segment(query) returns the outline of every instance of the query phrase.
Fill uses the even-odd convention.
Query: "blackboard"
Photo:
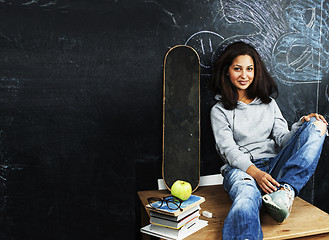
[[[241,40],[251,43],[259,50],[270,72],[278,82],[280,91],[278,102],[283,113],[290,125],[305,114],[317,111],[329,118],[328,27],[328,2],[321,0],[260,1],[242,0],[100,0],[96,1],[82,0],[2,0],[0,7],[0,239],[130,239],[139,238],[139,204],[136,191],[156,188],[156,180],[161,177],[162,109],[162,72],[165,53],[173,46],[183,43],[192,47],[199,53],[201,63],[201,175],[218,173],[222,163],[216,152],[209,120],[210,107],[215,103],[210,83],[213,61],[224,46],[233,41]],[[318,169],[302,196],[328,213],[329,181],[329,147],[326,139]]]

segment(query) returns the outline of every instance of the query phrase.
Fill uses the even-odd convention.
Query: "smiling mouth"
[[[248,80],[246,81],[239,81],[238,80],[239,84],[244,85],[248,84],[249,81]]]

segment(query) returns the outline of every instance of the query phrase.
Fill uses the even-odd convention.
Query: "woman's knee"
[[[241,198],[244,202],[255,201],[257,202],[260,197],[261,199],[261,194],[254,179],[253,180],[251,176],[250,178],[245,178],[235,183],[231,190],[235,192],[235,197],[237,200],[241,200]]]
[[[321,133],[321,135],[322,137],[325,133],[326,135],[327,130],[327,126],[323,121],[315,120],[317,121],[313,121],[313,123]]]
[[[247,211],[248,212],[252,211],[253,212],[258,210],[256,209],[260,209],[261,205],[261,195],[259,190],[254,188],[250,186],[246,189],[240,192],[234,201],[235,210],[243,212]]]

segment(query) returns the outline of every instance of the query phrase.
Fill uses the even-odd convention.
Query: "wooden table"
[[[292,239],[297,238],[307,240],[329,239],[329,214],[317,208],[298,197],[296,197],[294,202],[291,214],[287,220],[280,224],[276,222],[265,212],[261,212],[261,221],[264,237],[265,240],[271,239]],[[213,218],[209,219],[202,216],[199,218],[208,221],[208,226],[184,239],[189,240],[201,239],[212,240],[222,239],[222,229],[225,218],[229,211],[231,204],[228,194],[224,190],[222,185],[217,185],[215,186],[200,187],[193,194],[205,197],[206,201],[201,204],[201,212],[205,210],[213,213]],[[160,197],[168,195],[168,190],[153,190],[137,192],[141,201],[141,221],[142,227],[149,224],[149,210],[144,207],[147,205],[147,198],[151,196],[156,197]],[[148,235],[143,234],[143,239],[149,239]]]

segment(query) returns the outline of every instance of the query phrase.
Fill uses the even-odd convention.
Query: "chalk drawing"
[[[0,200],[0,210],[1,212],[5,212],[7,208],[8,203],[7,200],[7,186],[8,168],[8,164],[7,166],[8,161],[9,161],[7,157],[6,158],[7,153],[4,146],[5,146],[5,142],[4,131],[2,130],[0,130],[0,184],[0,191],[2,194],[2,196]]]
[[[217,46],[222,42],[224,38],[219,34],[214,32],[208,31],[202,31],[195,33],[191,36],[188,39],[185,43],[185,45],[188,45],[192,47],[198,52],[200,59],[200,65],[205,68],[210,68],[212,65],[211,61],[213,53],[214,53],[214,48],[215,46],[217,50]]]
[[[8,183],[11,176],[13,176],[13,172],[16,171],[20,171],[26,168],[26,165],[22,164],[16,164],[12,163],[12,158],[8,156],[8,154],[6,144],[6,138],[4,130],[0,130],[0,196],[1,194],[0,201],[0,213],[4,213],[7,211],[8,201]]]
[[[180,28],[180,27],[177,23],[177,21],[175,17],[175,14],[162,7],[162,6],[163,5],[158,2],[154,0],[144,0],[143,3],[148,3],[155,4],[159,9],[160,7],[162,11],[170,18],[173,23],[175,28]]]
[[[37,4],[39,0],[34,0],[24,3],[22,3],[22,5],[26,5]]]
[[[199,53],[202,67],[207,68],[211,68],[213,64],[216,53],[226,45],[232,42],[240,40],[250,43],[257,49],[265,62],[271,73],[275,78],[285,84],[300,84],[315,83],[319,85],[322,79],[322,71],[321,66],[328,54],[324,54],[322,34],[328,30],[326,23],[323,19],[327,15],[323,10],[323,4],[324,0],[293,0],[289,2],[280,0],[268,2],[260,0],[252,1],[230,0],[224,1],[222,0],[209,5],[213,19],[211,29],[215,28],[217,31],[206,30],[197,32],[188,38],[185,44],[191,46]],[[244,29],[254,29],[249,32],[244,32],[242,28],[237,28],[238,24],[248,24],[250,25]],[[223,36],[229,32],[230,35]],[[223,32],[219,31],[224,28]],[[230,29],[236,30],[231,32]]]
[[[284,83],[290,84],[297,83],[316,83],[319,79],[318,72],[315,68],[315,58],[316,53],[314,48],[309,42],[306,35],[305,37],[299,33],[289,33],[282,36],[274,47],[273,52],[272,65],[272,69],[274,73],[276,78]]]
[[[251,1],[232,0],[217,2],[210,4],[211,14],[213,18],[212,24],[219,32],[211,31],[200,31],[194,34],[184,43],[193,47],[203,58],[201,56],[201,67],[210,68],[219,51],[224,47],[232,42],[242,40],[255,46],[262,56],[265,61],[270,61],[271,55],[271,46],[273,46],[278,37],[286,30],[284,23],[280,14],[282,13],[281,1],[278,0],[267,3],[261,0]],[[223,29],[223,34],[228,34],[230,35],[224,36],[218,33]]]
[[[46,3],[42,5],[39,6],[41,7],[46,7],[51,6],[56,4],[56,1],[54,1],[52,2]]]
[[[253,1],[243,0],[245,1],[234,0],[223,2],[223,10],[225,18],[230,26],[233,22],[244,23],[249,23],[255,27],[258,31],[241,34],[241,30],[233,35],[240,35],[240,39],[246,42],[248,42],[255,46],[265,62],[270,62],[271,56],[271,49],[280,35],[287,31],[285,23],[282,19],[282,9],[283,11],[282,1],[278,0],[270,1],[265,1],[259,0]]]
[[[318,83],[322,80],[321,67],[321,53],[323,47],[321,43],[322,33],[322,1],[319,0],[315,1],[311,1],[291,1],[289,5],[284,10],[285,15],[290,31],[284,34],[279,38],[274,47],[272,53],[272,69],[276,78],[284,83],[289,84]]]
[[[329,103],[329,94],[328,89],[329,91],[328,87],[329,85],[326,85],[325,92],[325,98]]]

